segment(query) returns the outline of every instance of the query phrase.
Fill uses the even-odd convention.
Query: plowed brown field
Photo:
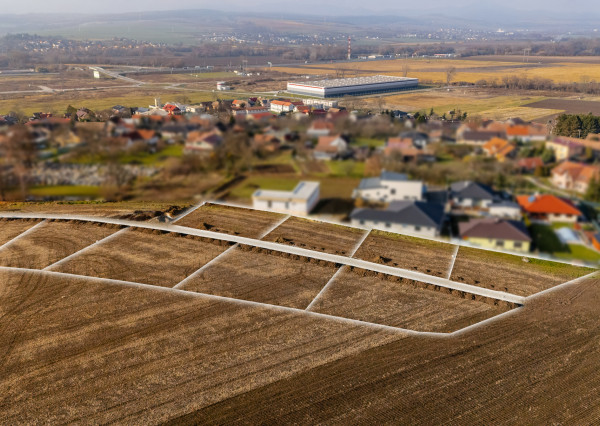
[[[527,262],[522,261],[524,257],[464,247],[460,247],[451,277],[452,280],[523,296],[528,296],[582,276],[592,273],[594,269],[529,258]]]
[[[35,225],[40,222],[40,220],[18,219],[0,219],[0,246],[3,245]]]
[[[50,269],[55,271],[81,275],[122,280],[168,287],[172,287],[191,274],[225,250],[229,246],[224,242],[208,242],[195,237],[185,237],[178,234],[155,231],[127,229],[120,234],[102,244],[89,249]]]
[[[213,204],[205,204],[193,212],[176,222],[177,225],[218,232],[237,235],[250,238],[258,238],[286,216],[280,214]]]

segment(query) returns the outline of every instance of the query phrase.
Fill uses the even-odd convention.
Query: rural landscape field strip
[[[108,218],[101,218],[72,215],[39,215],[20,213],[0,213],[0,217],[34,217],[47,219],[74,220],[80,220],[101,223],[106,223],[129,226],[135,228],[160,231],[185,235],[192,235],[216,240],[242,244],[274,251],[312,258],[340,264],[345,264],[356,267],[395,276],[411,279],[473,294],[516,303],[522,303],[523,297],[504,292],[452,281],[418,272],[380,264],[359,259],[319,252],[296,247],[238,236],[190,228],[174,225],[167,225],[156,223],[148,223]]]
[[[0,357],[3,367],[0,377],[0,424],[45,422],[52,423],[86,422],[101,423],[112,422],[161,423],[171,418],[288,377],[305,370],[405,337],[393,330],[377,329],[289,311],[276,312],[263,306],[242,305],[170,289],[109,285],[94,279],[63,276],[53,273],[1,269],[0,274],[0,304],[5,315],[0,320]]]
[[[83,252],[49,269],[62,272],[158,285],[172,287],[227,249],[231,243],[217,240],[213,242],[205,241],[198,237],[190,236],[174,233],[164,233],[160,230],[138,229],[129,228],[124,232],[112,239]]]
[[[319,291],[336,271],[336,265],[331,263],[307,258],[298,259],[284,253],[272,252],[248,246],[241,246],[214,262],[200,272],[187,280],[180,288],[191,291],[265,303],[302,309],[307,306]]]
[[[61,259],[49,265],[42,269],[45,270],[55,267],[61,264],[68,261],[84,252],[93,248],[99,245],[103,244],[120,235],[124,232],[128,231],[131,228],[124,228],[102,239],[75,252],[68,256]]]
[[[452,258],[451,263],[449,267],[447,277],[445,278],[449,279],[451,278],[454,267],[460,246],[457,245],[455,248]]]
[[[354,319],[419,331],[451,333],[490,318],[514,308],[513,304],[500,305],[497,301],[479,298],[470,298],[428,288],[421,283],[413,283],[408,280],[370,274],[363,271],[354,271],[346,267],[311,306],[311,311],[335,315],[342,315]]]
[[[34,226],[36,226],[41,222],[38,220],[22,220],[4,219],[0,221],[0,250],[5,245],[9,243],[14,239],[18,237],[30,229]]]
[[[286,216],[276,223],[270,228],[264,231],[257,239],[263,239],[269,234],[279,227],[291,217],[290,215],[286,215]]]
[[[201,267],[193,273],[185,278],[173,287],[175,289],[181,288],[186,285],[189,281],[193,280],[207,268],[211,266],[213,263],[217,262],[221,259],[226,256],[238,246],[238,244],[235,244],[227,249],[217,256]]]
[[[0,265],[5,266],[36,268],[44,268],[117,231],[119,227],[115,225],[86,222],[51,221],[47,220],[37,225],[24,233],[0,250]]]
[[[472,248],[462,246],[459,250],[451,277],[453,281],[466,283],[484,288],[488,288],[526,297],[540,292],[579,277],[587,275],[596,270],[591,268],[509,254]]]

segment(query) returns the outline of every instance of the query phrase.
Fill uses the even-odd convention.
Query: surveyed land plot
[[[477,323],[495,316],[514,308],[513,304],[448,291],[444,289],[437,290],[433,285],[415,282],[397,277],[381,276],[373,272],[352,270],[348,269],[341,272],[311,308],[311,311],[385,325],[425,332],[436,332],[449,333]]]
[[[446,243],[380,231],[372,231],[353,257],[364,260],[415,271],[446,278],[450,266],[452,262],[455,246]]]
[[[306,249],[341,255],[349,255],[354,247],[361,239],[364,235],[365,231],[360,229],[295,217],[291,217],[267,235],[264,240],[295,246]]]
[[[35,219],[0,219],[0,247],[37,224],[42,220]]]
[[[91,248],[48,269],[54,271],[96,277],[135,282],[160,286],[172,287],[217,256],[229,247],[231,243],[218,241],[214,242],[200,238],[161,231],[134,229],[129,229],[102,244]]]
[[[73,221],[47,221],[12,243],[0,250],[0,266],[39,269],[46,267],[112,234],[120,229],[119,225],[102,224]]]
[[[286,217],[280,214],[215,204],[205,204],[194,211],[177,222],[177,225],[241,236],[251,238],[258,238],[265,232],[280,221]]]
[[[326,284],[336,271],[335,265],[327,262],[289,255],[246,246],[241,246],[227,253],[222,257],[209,265],[198,274],[189,280],[180,288],[184,290],[289,307],[304,309]]]
[[[3,366],[0,376],[0,423],[6,424],[43,422],[54,423],[86,422],[97,423],[160,423],[229,398],[359,352],[403,338],[396,333],[294,313],[198,297],[165,289],[141,288],[109,284],[93,279],[58,276],[47,273],[0,270],[0,313],[0,356]]]
[[[465,247],[460,247],[451,277],[452,281],[463,282],[469,284],[522,296],[528,296],[546,290],[555,286],[592,273],[594,269],[590,268],[543,260]]]

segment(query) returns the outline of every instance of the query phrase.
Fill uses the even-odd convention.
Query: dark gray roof
[[[382,171],[380,176],[381,180],[396,181],[405,181],[409,180],[407,175],[402,173],[391,172],[387,171],[383,170],[385,171]]]
[[[493,200],[497,198],[497,196],[494,190],[488,186],[477,182],[467,181],[462,181],[451,184],[450,187],[452,197],[456,197],[466,199],[480,199]]]
[[[499,202],[496,202],[490,205],[490,207],[504,207],[511,208],[520,209],[520,205],[518,203],[510,201],[503,201]]]
[[[476,141],[489,140],[495,137],[505,137],[505,133],[500,131],[482,130],[476,130],[463,133],[463,140]]]
[[[390,204],[387,210],[381,210],[365,208],[355,209],[350,216],[353,219],[399,224],[406,224],[418,226],[438,227],[442,224],[444,217],[444,206],[440,204],[415,201],[397,201]]]
[[[376,177],[372,177],[374,178],[362,178],[359,184],[358,189],[371,189],[382,188],[381,181],[381,179]]]
[[[459,223],[459,232],[461,237],[469,237],[506,240],[521,241],[531,241],[531,238],[525,225],[521,222],[511,220],[491,219],[473,219],[468,222]]]

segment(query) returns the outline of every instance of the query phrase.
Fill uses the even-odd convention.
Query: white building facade
[[[252,195],[253,204],[253,208],[259,210],[266,210],[288,214],[304,216],[309,214],[320,200],[320,182],[301,181],[293,191],[258,190]]]

